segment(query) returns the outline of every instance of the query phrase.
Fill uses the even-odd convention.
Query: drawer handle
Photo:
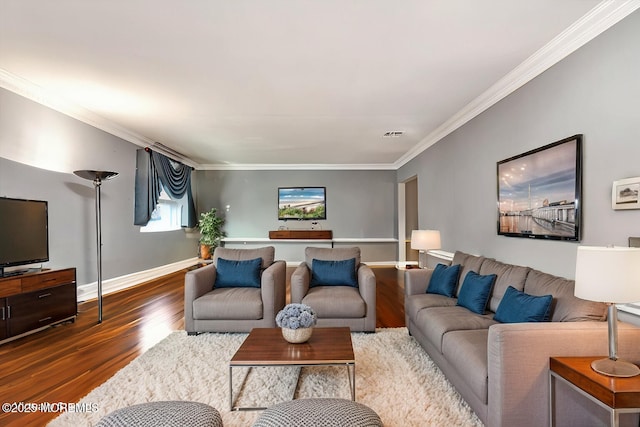
[[[44,298],[48,297],[52,295],[51,293],[48,293],[44,294],[38,295],[38,298]]]
[[[39,320],[39,322],[45,322],[50,320],[53,318],[50,316]]]

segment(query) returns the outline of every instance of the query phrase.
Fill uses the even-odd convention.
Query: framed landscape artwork
[[[278,187],[278,220],[322,220],[326,219],[326,187]]]
[[[501,161],[497,163],[498,220],[497,229],[498,235],[518,237],[576,241],[580,241],[581,205],[581,167],[582,135],[579,134]]]
[[[640,189],[640,177],[632,178],[614,181],[612,189],[612,208],[616,210],[625,209],[640,209],[640,199],[639,195]]]

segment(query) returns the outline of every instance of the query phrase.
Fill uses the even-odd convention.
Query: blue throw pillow
[[[427,293],[440,294],[448,297],[452,297],[455,295],[455,291],[461,266],[458,264],[448,267],[443,264],[437,264],[431,276],[428,287],[426,291]]]
[[[216,271],[215,288],[242,287],[253,287],[260,288],[261,282],[261,277],[262,258],[258,258],[254,259],[241,261],[218,258],[216,266]]]
[[[520,291],[509,285],[495,313],[494,320],[503,323],[543,322],[550,319],[552,299],[552,295],[536,296],[530,295]]]
[[[465,277],[458,297],[457,305],[462,306],[478,314],[484,314],[496,277],[496,274],[484,275],[480,275],[470,270]]]
[[[326,286],[328,285],[357,287],[356,269],[355,262],[355,258],[337,261],[312,259],[310,286]]]

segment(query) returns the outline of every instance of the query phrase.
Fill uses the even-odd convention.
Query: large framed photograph
[[[497,162],[498,221],[497,228],[498,235],[518,237],[576,241],[580,241],[581,207],[581,174],[582,140],[583,135],[579,134],[513,157]]]
[[[633,178],[625,179],[614,181],[612,189],[612,208],[616,210],[625,209],[640,209],[640,199],[639,195],[640,191],[640,177]]]
[[[326,187],[278,187],[278,220],[326,220]]]

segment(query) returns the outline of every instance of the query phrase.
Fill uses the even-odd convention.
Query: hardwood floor
[[[124,366],[172,332],[184,328],[183,305],[183,286],[185,270],[103,297],[103,323],[97,324],[97,304],[95,300],[79,304],[79,313],[76,322],[64,324],[0,346],[0,403],[74,403],[108,379]],[[377,279],[377,327],[404,327],[403,289],[404,285],[402,272],[390,267],[377,267],[373,269]],[[43,426],[58,414],[38,411],[30,413],[9,413],[4,410],[0,413],[0,426]],[[293,269],[287,268],[287,287]]]

